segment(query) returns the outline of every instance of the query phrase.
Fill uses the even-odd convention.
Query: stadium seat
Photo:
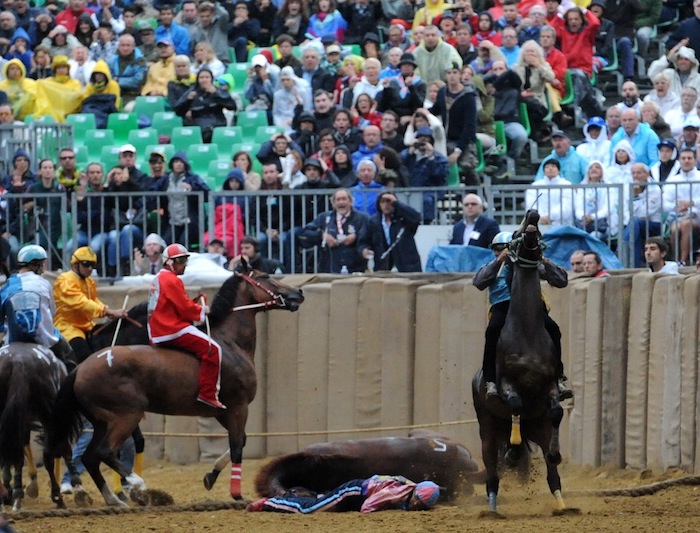
[[[159,143],[158,142],[158,131],[154,128],[143,128],[145,129],[132,130],[129,134],[128,139],[128,143],[132,144],[136,149],[136,158],[142,162],[147,161],[148,157],[146,150],[147,146]]]
[[[258,126],[255,133],[254,139],[257,143],[262,144],[268,141],[275,133],[284,133],[284,128],[276,126]]]
[[[111,145],[107,146],[103,146],[101,150],[100,161],[102,164],[104,169],[105,175],[109,172],[109,170],[119,163],[119,153],[120,145]]]
[[[219,160],[215,161],[210,161],[207,174],[210,181],[212,190],[221,190],[228,174],[232,167],[230,162],[226,161]]]
[[[263,126],[268,126],[267,112],[263,110],[251,110],[249,111],[242,111],[238,113],[236,117],[237,125],[241,127],[245,138],[251,138],[255,136],[258,127]]]
[[[171,136],[173,128],[178,127],[183,127],[182,118],[172,111],[162,111],[154,113],[152,120],[152,127],[156,129],[159,135],[165,135],[169,137]]]
[[[186,151],[189,161],[190,166],[193,172],[200,175],[206,175],[208,172],[210,162],[218,160],[218,149],[215,144],[192,144],[187,147]]]
[[[134,113],[112,113],[108,115],[107,128],[112,130],[114,133],[114,142],[121,145],[127,143],[129,134],[130,131],[138,129],[137,115]]]
[[[133,111],[137,116],[144,114],[150,118],[152,118],[155,113],[165,111],[167,102],[164,96],[138,96],[135,101],[135,105]]]
[[[95,115],[89,113],[85,114],[76,113],[66,116],[66,122],[73,126],[73,139],[76,146],[81,146],[85,144],[85,137],[88,130],[92,129],[96,129]]]
[[[229,156],[233,154],[232,148],[233,144],[242,142],[242,128],[238,126],[233,126],[231,127],[218,127],[213,129],[212,144],[217,145],[220,157]]]
[[[201,128],[198,126],[182,126],[180,127],[173,128],[171,136],[171,142],[176,148],[176,150],[186,150],[190,145],[197,144],[202,144],[202,137]]]
[[[248,69],[252,66],[248,63],[237,63],[234,61],[229,65],[228,69],[228,73],[232,74],[234,79],[235,85],[234,89],[238,90],[243,91],[248,75]]]
[[[111,146],[115,144],[114,133],[111,129],[91,129],[86,132],[85,141],[85,145],[88,150],[88,155],[90,160],[101,160],[102,147]]]

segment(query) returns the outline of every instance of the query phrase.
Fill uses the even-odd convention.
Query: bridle
[[[538,231],[538,235],[535,247],[530,247],[528,246],[522,233],[510,242],[508,246],[510,254],[511,261],[522,268],[537,268],[540,262],[541,257],[546,245],[541,239],[541,236]],[[540,254],[540,259],[531,259],[520,257],[520,251],[522,249],[529,251],[535,251],[539,250]]]
[[[264,302],[233,307],[230,310],[230,312],[243,311],[243,310],[263,308],[265,311],[270,308],[278,305],[283,308],[286,307],[286,301],[280,293],[275,294],[272,290],[264,286],[258,281],[247,274],[235,272],[234,275],[238,276],[251,285],[256,289],[259,289],[268,295],[271,299]]]

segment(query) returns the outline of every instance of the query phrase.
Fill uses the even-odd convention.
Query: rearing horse
[[[146,488],[143,479],[125,468],[116,455],[122,443],[134,430],[146,411],[170,415],[215,417],[228,432],[233,461],[230,490],[232,498],[241,499],[241,474],[242,452],[246,440],[245,427],[248,415],[248,406],[255,396],[257,384],[254,360],[256,340],[255,314],[261,310],[280,309],[296,311],[304,300],[302,291],[281,283],[258,271],[248,270],[246,263],[244,272],[234,274],[224,282],[211,305],[211,335],[222,347],[220,399],[229,409],[218,410],[197,402],[199,363],[195,356],[175,350],[145,346],[115,346],[92,354],[63,383],[56,402],[48,437],[49,450],[55,455],[61,454],[79,432],[81,413],[94,425],[94,436],[83,457],[83,462],[108,505],[123,505],[106,484],[99,467],[103,462],[127,479],[136,490]]]
[[[537,226],[540,218],[537,211],[532,210],[527,213],[520,230],[515,233],[509,247],[513,273],[510,289],[511,298],[505,322],[498,341],[496,367],[500,393],[499,397],[487,397],[481,369],[477,372],[472,381],[472,392],[482,440],[482,453],[487,475],[486,485],[490,511],[497,514],[497,497],[499,485],[498,467],[499,457],[506,450],[506,457],[516,461],[526,452],[524,439],[534,442],[543,450],[547,468],[547,482],[557,502],[558,513],[578,511],[566,508],[561,493],[561,483],[557,466],[561,461],[559,438],[559,428],[563,415],[563,410],[559,402],[558,377],[558,362],[553,341],[545,327],[545,307],[542,301],[539,271],[543,257],[540,231]]]

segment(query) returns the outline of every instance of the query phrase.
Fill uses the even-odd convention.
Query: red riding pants
[[[218,395],[220,388],[221,350],[221,346],[205,334],[193,326],[188,326],[182,330],[183,334],[175,339],[159,344],[162,346],[175,348],[187,351],[196,355],[200,359],[199,388],[199,396],[208,401],[218,400]]]

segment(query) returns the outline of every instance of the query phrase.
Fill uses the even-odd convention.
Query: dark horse
[[[32,480],[27,489],[28,494],[35,497],[38,491],[36,484],[36,472],[28,445],[33,422],[39,422],[44,429],[48,426],[52,408],[58,392],[61,381],[66,375],[66,369],[63,363],[57,359],[51,350],[36,344],[28,343],[13,343],[0,349],[0,413],[0,464],[5,472],[5,483],[10,484],[10,469],[14,468],[14,478],[11,497],[14,512],[21,510],[23,499],[25,495],[22,478],[22,468],[24,464],[25,452],[28,453],[30,475]],[[44,455],[44,464],[52,479],[51,490],[51,499],[60,507],[64,507],[58,484],[55,482],[54,471],[58,467],[45,450]],[[69,453],[63,453],[72,475],[77,478]]]
[[[108,505],[124,505],[107,486],[99,468],[101,462],[106,464],[128,480],[135,489],[144,489],[143,479],[128,470],[118,459],[116,454],[124,440],[133,432],[146,411],[170,415],[215,417],[227,430],[234,461],[230,491],[233,498],[241,499],[241,466],[249,404],[255,397],[257,383],[254,361],[256,338],[255,314],[260,310],[281,309],[296,311],[304,300],[302,291],[273,280],[267,274],[246,269],[225,281],[212,303],[210,316],[212,337],[222,346],[221,388],[219,398],[229,409],[217,410],[197,402],[199,363],[192,355],[178,351],[147,346],[115,346],[92,354],[62,384],[47,437],[49,450],[54,456],[63,453],[80,429],[80,414],[84,415],[94,426],[94,436],[83,457],[83,462]]]
[[[480,481],[484,474],[478,472],[478,466],[467,449],[445,437],[432,432],[416,431],[408,437],[391,437],[313,444],[301,451],[276,458],[262,468],[257,475],[255,483],[258,496],[271,497],[288,491],[296,487],[302,487],[317,492],[325,492],[353,479],[364,479],[376,474],[401,475],[416,482],[431,480],[441,486],[441,499],[446,500],[473,493],[473,483]]]
[[[513,274],[510,288],[511,299],[505,323],[499,338],[497,352],[497,369],[500,397],[487,397],[481,370],[472,379],[472,392],[482,440],[482,455],[486,470],[486,484],[490,513],[497,513],[497,497],[499,485],[498,467],[499,457],[505,451],[506,458],[515,462],[528,452],[524,440],[535,442],[543,451],[547,468],[547,479],[549,487],[557,502],[558,513],[567,510],[561,494],[561,483],[557,465],[561,462],[559,428],[563,415],[557,384],[558,363],[553,342],[544,325],[546,310],[542,301],[539,268],[543,257],[540,232],[538,228],[539,214],[533,210],[527,213],[520,230],[515,233],[509,245]]]

